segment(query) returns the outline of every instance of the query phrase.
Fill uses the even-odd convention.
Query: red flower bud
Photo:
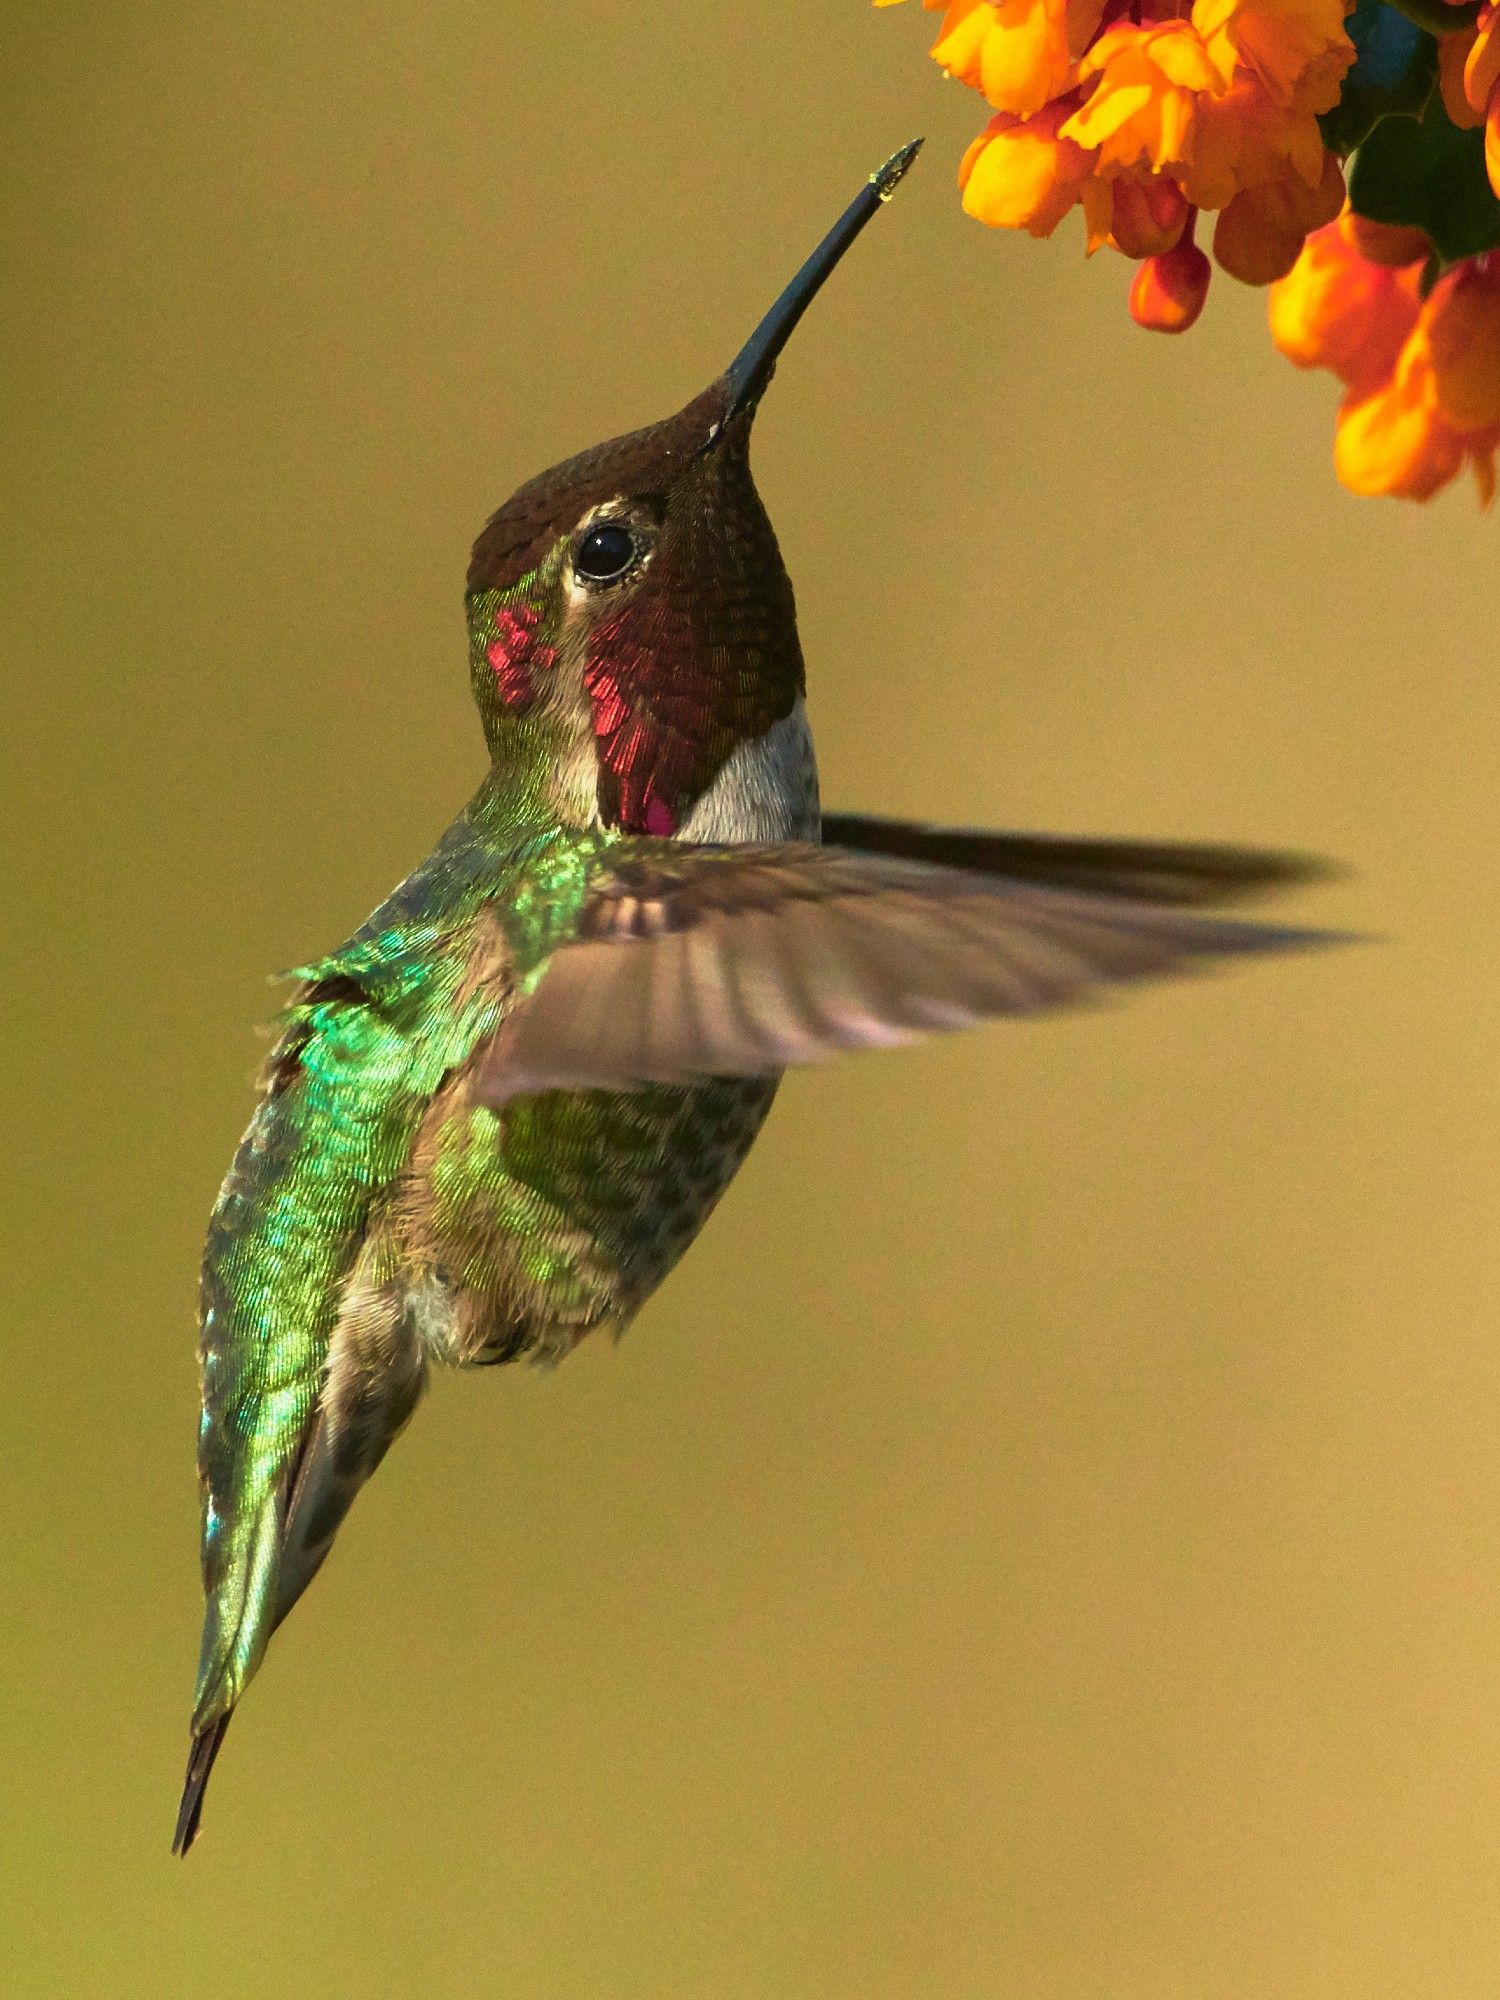
[[[1198,319],[1207,298],[1212,268],[1208,257],[1191,239],[1190,231],[1173,249],[1142,262],[1130,288],[1129,309],[1137,324],[1146,329],[1177,334],[1190,328]]]

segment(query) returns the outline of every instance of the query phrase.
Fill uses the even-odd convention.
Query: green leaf
[[[1425,232],[1445,265],[1500,246],[1500,203],[1489,183],[1485,166],[1483,129],[1459,130],[1448,117],[1439,92],[1432,92],[1420,122],[1407,117],[1383,117],[1358,147],[1349,166],[1348,193],[1354,211],[1372,220],[1419,228]]]
[[[1343,157],[1354,151],[1383,117],[1398,115],[1419,118],[1431,95],[1438,67],[1437,42],[1398,8],[1381,0],[1363,0],[1344,24],[1356,50],[1355,61],[1345,77],[1338,105],[1319,119],[1325,144]]]
[[[1481,10],[1480,0],[1465,0],[1465,4],[1450,4],[1450,0],[1391,0],[1391,4],[1411,21],[1436,35],[1454,33],[1473,26]]]

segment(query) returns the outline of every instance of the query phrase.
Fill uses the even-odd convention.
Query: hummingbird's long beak
[[[870,218],[887,202],[913,162],[923,142],[918,138],[901,149],[873,174],[764,317],[727,372],[731,400],[724,421],[756,403],[771,378],[777,358],[815,294]]]

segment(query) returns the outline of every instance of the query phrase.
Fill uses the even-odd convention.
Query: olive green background
[[[960,214],[952,170],[983,108],[924,61],[931,20],[842,0],[783,5],[415,0],[7,0],[0,25],[0,347],[8,917],[6,1362],[0,1484],[0,1985],[13,2000],[339,1995],[339,2000],[1467,2000],[1500,1981],[1500,1127],[1494,859],[1500,839],[1495,531],[1464,491],[1424,511],[1350,499],[1331,477],[1332,388],[1272,353],[1260,298],[1219,279],[1204,323],[1175,344],[1130,327],[1121,262],[987,234]],[[921,128],[929,151],[788,350],[759,429],[757,470],[797,584],[828,799],[952,821],[1291,843],[1347,858],[1353,877],[1287,907],[1383,940],[795,1079],[707,1235],[619,1348],[590,1345],[559,1371],[441,1380],[271,1656],[230,1738],[192,1861],[168,1859],[197,1639],[194,1287],[201,1226],[247,1110],[267,973],[336,942],[425,851],[481,768],[460,624],[467,542],[518,480],[580,445],[674,409],[716,372],[870,166]]]

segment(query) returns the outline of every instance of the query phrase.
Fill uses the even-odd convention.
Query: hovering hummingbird
[[[690,1244],[748,1151],[786,1067],[1061,1005],[1097,989],[1227,956],[1314,942],[1313,935],[1205,916],[1191,907],[1305,877],[1309,864],[1278,854],[958,831],[820,811],[792,589],[747,462],[753,416],[788,336],[837,260],[910,167],[913,143],[872,176],[722,376],[677,415],[574,457],[522,487],[481,532],[466,590],[471,674],[492,763],[477,793],[426,860],[343,946],[304,968],[262,1078],[262,1095],[211,1216],[201,1286],[203,1573],[207,1602],[190,1755],[173,1848],[185,1853],[197,1834],[205,1787],[232,1714],[277,1628],[317,1572],[354,1497],[416,1407],[430,1361],[463,1367],[560,1358],[594,1328],[623,1329]]]

